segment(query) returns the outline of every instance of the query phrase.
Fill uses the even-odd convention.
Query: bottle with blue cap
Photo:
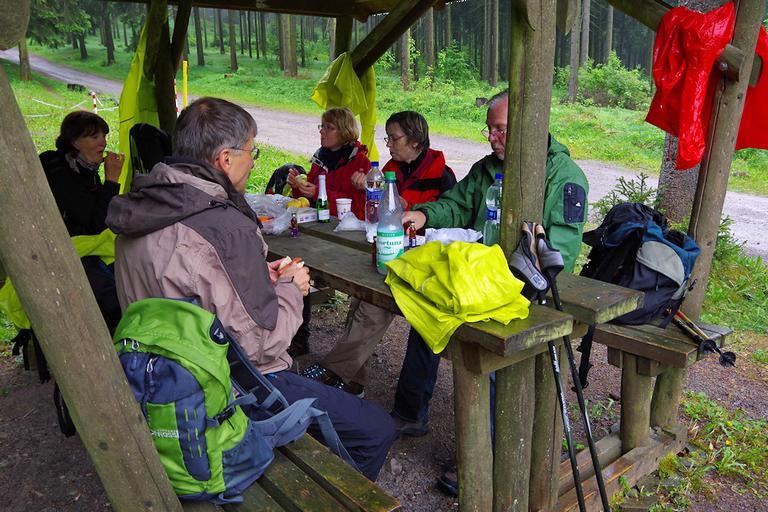
[[[388,270],[385,263],[398,257],[404,253],[403,208],[397,188],[395,172],[385,172],[385,189],[380,203],[378,223],[376,233],[376,257],[377,269],[380,274],[386,275]]]
[[[502,193],[502,185],[503,173],[496,173],[494,182],[488,187],[485,197],[487,212],[486,219],[483,230],[483,243],[488,246],[499,243],[500,216]]]
[[[368,225],[377,225],[379,218],[379,206],[382,198],[384,177],[382,173],[379,169],[379,162],[374,160],[371,164],[371,168],[366,175],[366,191],[365,220]]]

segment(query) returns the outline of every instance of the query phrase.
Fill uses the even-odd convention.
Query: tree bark
[[[219,37],[219,47],[220,53],[222,56],[225,52],[224,35],[221,9],[216,9],[216,19],[218,27]]]
[[[70,34],[71,37],[71,41],[73,50],[77,50],[79,48],[77,36],[73,33]]]
[[[609,57],[610,59],[610,54],[613,49],[613,36],[614,14],[614,9],[612,5],[608,5],[607,10],[605,47],[606,63]]]
[[[125,23],[122,23],[123,32],[124,46],[126,48],[130,47],[129,46],[127,31],[127,28]]]
[[[252,15],[251,11],[246,11],[247,25],[247,39],[249,59],[253,57],[252,49],[253,51],[252,38]],[[257,58],[258,56],[258,47],[257,49]]]
[[[306,68],[305,45],[304,46],[305,34],[305,17],[303,16],[299,18],[300,30],[300,38],[299,36],[300,43],[301,68]]]
[[[83,34],[78,34],[77,37],[79,47],[80,51],[80,56],[81,60],[87,60],[88,58],[88,53],[85,42],[85,35]]]
[[[199,11],[199,7],[194,7],[193,12],[195,31],[197,66],[204,66],[205,64],[204,52],[202,34]]]
[[[400,77],[403,90],[408,90],[410,86],[410,64],[409,51],[410,29],[406,29],[400,39]]]
[[[334,60],[335,56],[335,49],[336,43],[335,39],[336,27],[336,18],[332,17],[328,19],[327,26],[328,35],[329,43],[329,62]]]
[[[105,45],[107,53],[107,67],[115,63],[114,42],[111,19],[109,9],[111,4],[105,1],[102,5],[102,23],[104,35]]]
[[[568,90],[568,97],[570,102],[575,102],[577,98],[578,88],[578,77],[580,49],[580,30],[581,24],[580,19],[580,9],[579,2],[576,2],[576,11],[574,15],[573,25],[570,31],[570,66]]]
[[[291,77],[296,77],[298,72],[297,67],[296,52],[295,15],[284,14],[280,14],[281,35],[284,70],[285,75]]]
[[[580,48],[579,67],[583,66],[589,56],[589,50],[591,13],[591,0],[583,0],[582,19],[582,24]]]
[[[446,4],[444,10],[444,18],[443,16],[444,24],[444,36],[443,47],[447,47],[450,46],[453,38],[452,30],[451,8],[450,4]]]
[[[18,47],[19,51],[20,77],[21,81],[31,81],[31,68],[29,60],[29,56],[26,38],[22,37],[19,41]]]
[[[244,28],[243,11],[238,11],[239,30],[240,42],[240,54],[243,55],[245,54],[245,43]]]
[[[435,61],[435,40],[434,17],[434,9],[432,7],[426,11],[423,18],[424,22],[424,35],[425,45],[424,60],[427,68],[433,68]]]
[[[262,12],[258,12],[259,20],[259,42],[261,49],[261,54],[265,59],[267,56],[267,50],[266,27],[266,22],[265,18],[266,14]]]
[[[231,10],[228,10],[228,26],[229,38],[230,60],[230,70],[234,72],[238,71],[237,54],[237,43],[235,29],[235,11]]]

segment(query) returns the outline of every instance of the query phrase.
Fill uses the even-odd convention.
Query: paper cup
[[[344,215],[350,211],[351,211],[351,207],[352,199],[348,198],[337,198],[336,201],[337,217],[340,221]]]

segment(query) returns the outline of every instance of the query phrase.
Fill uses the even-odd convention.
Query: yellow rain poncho
[[[445,348],[453,333],[462,323],[492,320],[507,325],[512,319],[527,318],[530,302],[520,294],[524,284],[512,275],[501,248],[497,245],[489,247],[477,243],[454,242],[446,246],[436,240],[408,252],[387,264],[389,271],[386,281],[398,306],[408,321],[424,339],[434,353],[439,353]]]
[[[71,239],[76,252],[80,258],[88,256],[99,256],[107,264],[113,263],[115,258],[114,248],[116,235],[107,228],[98,235],[85,235],[72,237]],[[0,290],[0,311],[19,329],[28,329],[32,327],[9,277]]]
[[[347,107],[355,114],[360,116],[361,130],[360,142],[368,147],[368,156],[371,161],[378,161],[378,153],[374,140],[374,134],[376,119],[376,83],[374,71],[372,67],[365,71],[362,77],[358,77],[354,70],[351,58],[348,52],[342,54],[333,61],[311,95],[311,99],[324,110],[336,107]]]

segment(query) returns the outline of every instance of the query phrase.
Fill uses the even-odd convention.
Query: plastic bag
[[[471,243],[476,242],[482,238],[482,233],[472,229],[452,228],[444,228],[438,229],[428,228],[425,232],[425,238],[427,243],[435,240],[440,241],[444,246],[454,241],[467,242]]]
[[[358,219],[353,212],[350,211],[343,215],[339,224],[334,228],[334,232],[347,231],[366,231],[366,222]]]
[[[291,217],[290,212],[278,204],[274,198],[284,196],[277,196],[261,194],[245,194],[245,198],[248,204],[259,218],[262,224],[262,233],[277,235],[287,230],[290,224]],[[285,198],[286,201],[291,198]]]
[[[757,55],[762,59],[762,67],[760,75],[754,85],[748,87],[735,149],[740,149],[748,147],[762,149],[768,149],[768,108],[768,34],[763,26],[759,33],[755,52],[756,56],[752,67],[758,66]]]
[[[734,5],[730,2],[719,8],[703,14],[684,7],[673,8],[664,16],[658,28],[653,51],[653,76],[657,88],[646,121],[679,138],[676,169],[689,169],[700,163],[706,145],[705,138],[712,107],[714,88],[718,79],[718,74],[712,72],[714,63],[732,37],[734,28]]]

